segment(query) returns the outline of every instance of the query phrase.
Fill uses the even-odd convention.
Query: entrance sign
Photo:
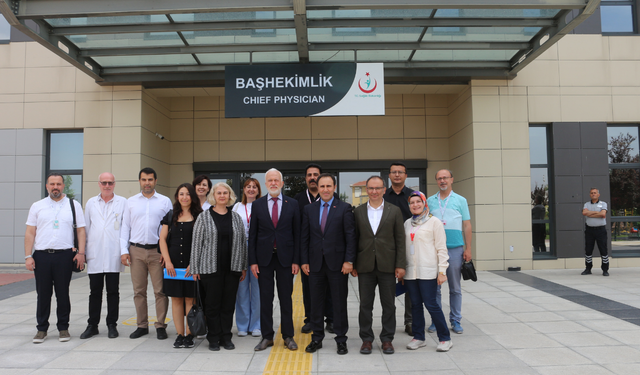
[[[334,63],[332,64],[284,64],[237,66],[226,66],[225,71],[225,118],[272,117],[341,116],[366,115],[385,115],[384,90],[384,72],[382,63]]]

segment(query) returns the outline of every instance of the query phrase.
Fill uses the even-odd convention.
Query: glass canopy
[[[366,1],[346,0],[239,0],[169,2],[164,0],[65,1],[47,0],[22,0],[17,15],[12,10],[10,0],[0,0],[0,9],[8,21],[92,76],[100,83],[140,83],[151,86],[182,79],[191,82],[201,79],[207,84],[223,82],[224,66],[234,64],[307,63],[346,62],[385,62],[385,81],[455,80],[461,81],[477,78],[513,78],[523,67],[590,15],[599,0],[525,0],[511,1],[489,0],[459,0],[454,2],[428,0]]]

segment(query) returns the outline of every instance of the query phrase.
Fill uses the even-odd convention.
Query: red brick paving
[[[9,284],[20,281],[28,280],[34,278],[34,277],[33,273],[3,273],[5,274],[0,274],[0,286],[6,285]]]

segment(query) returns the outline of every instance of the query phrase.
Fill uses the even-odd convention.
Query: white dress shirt
[[[252,206],[253,202],[248,202],[245,206],[242,202],[237,202],[234,206],[232,210],[233,211],[239,214],[243,221],[245,229],[245,234],[248,241],[249,235],[249,230],[251,214]]]
[[[128,199],[127,204],[127,209],[124,213],[120,237],[121,255],[128,254],[129,242],[145,245],[157,244],[159,237],[159,233],[160,223],[168,211],[172,209],[172,204],[169,198],[155,191],[153,196],[146,198],[141,192]]]
[[[283,200],[283,196],[281,192],[278,197],[278,207],[277,205],[278,213],[278,220],[281,216],[282,206]],[[269,213],[270,217],[272,217],[272,213],[274,202],[272,195],[268,195],[268,205]]]
[[[374,208],[369,204],[371,203],[367,202],[367,209],[368,217],[373,233],[376,234],[378,228],[380,223],[384,208],[384,199],[382,203],[378,208]]]
[[[203,211],[207,211],[211,206],[211,204],[207,201],[205,201],[202,205],[202,209]]]
[[[29,211],[26,225],[36,227],[36,233],[34,245],[34,250],[58,249],[58,250],[74,248],[73,219],[69,200],[66,196],[57,202],[48,197],[33,203]],[[78,202],[74,200],[77,228],[85,227],[85,220],[81,206]]]
[[[124,271],[124,265],[121,264],[120,235],[124,213],[127,207],[127,199],[114,194],[113,198],[106,202],[103,199],[101,195],[89,199],[86,204],[85,214],[87,241],[86,251],[87,269],[87,273],[92,274],[110,272],[120,272]]]

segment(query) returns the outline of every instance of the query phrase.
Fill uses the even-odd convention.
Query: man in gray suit
[[[395,290],[396,278],[400,280],[404,277],[406,264],[405,249],[405,236],[402,213],[397,206],[384,201],[383,196],[385,190],[384,181],[378,176],[371,176],[366,183],[366,188],[369,200],[366,205],[361,205],[355,209],[356,235],[358,239],[358,249],[355,267],[351,275],[358,277],[360,300],[360,309],[359,316],[360,336],[363,341],[360,351],[363,354],[371,354],[374,335],[372,328],[373,314],[373,305],[375,297],[375,288],[378,286],[383,313],[382,318],[382,328],[381,337],[383,354],[394,354],[394,349],[392,343],[396,328],[395,305]]]

